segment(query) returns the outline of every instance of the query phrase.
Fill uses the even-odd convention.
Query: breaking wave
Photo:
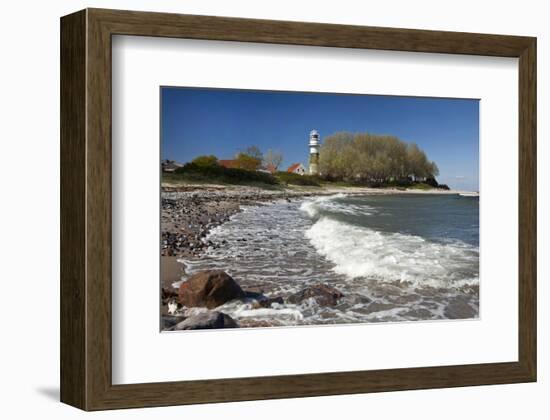
[[[356,226],[322,216],[305,234],[318,253],[333,263],[335,272],[352,278],[369,277],[387,281],[409,282],[417,286],[450,287],[460,287],[466,284],[478,284],[477,272],[478,250],[474,247],[459,241],[448,243],[439,243],[428,241],[418,236],[395,233],[380,232],[364,227]]]
[[[375,210],[373,207],[365,205],[347,204],[343,204],[336,201],[337,199],[346,198],[347,194],[340,193],[334,195],[321,197],[314,200],[309,200],[302,203],[300,207],[300,210],[306,213],[309,217],[314,218],[318,217],[322,213],[328,212],[329,213],[341,214],[358,216],[365,215],[372,215]]]
[[[401,321],[449,318],[447,307],[455,302],[455,310],[461,310],[466,318],[476,317],[478,312],[479,252],[475,242],[468,243],[437,229],[435,238],[427,233],[416,234],[396,225],[386,226],[399,220],[409,226],[414,223],[407,216],[413,213],[427,218],[430,222],[422,224],[422,229],[448,228],[461,204],[438,198],[432,203],[428,203],[429,198],[421,197],[414,203],[415,198],[354,196],[339,194],[291,202],[279,201],[266,205],[244,207],[227,222],[213,229],[204,240],[216,244],[199,257],[182,259],[186,266],[187,277],[200,270],[222,269],[234,278],[244,290],[258,292],[270,297],[284,297],[285,304],[273,304],[270,308],[256,307],[250,302],[230,302],[219,308],[245,326],[280,325],[295,325],[362,322]],[[319,282],[334,287],[345,295],[336,306],[320,305],[310,299],[297,304],[288,303],[287,297]],[[476,221],[460,219],[456,224],[460,230]],[[396,217],[395,208],[406,209],[407,214]],[[435,220],[436,211],[444,217]]]

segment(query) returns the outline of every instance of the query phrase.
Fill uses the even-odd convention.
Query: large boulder
[[[206,307],[210,309],[215,308],[231,300],[244,297],[245,294],[239,285],[225,272],[220,270],[209,270],[197,273],[192,276],[186,281],[181,283],[178,293],[178,298],[181,305],[188,307]]]
[[[287,302],[295,304],[298,304],[305,300],[312,298],[321,306],[335,306],[343,295],[340,291],[333,287],[322,284],[317,284],[308,287],[296,293],[291,295],[287,298]]]
[[[194,315],[175,325],[170,329],[174,331],[189,330],[209,329],[230,328],[234,328],[238,327],[237,323],[228,315],[217,311],[209,311]]]

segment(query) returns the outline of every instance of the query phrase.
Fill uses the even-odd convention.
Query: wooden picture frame
[[[343,394],[525,382],[536,381],[536,37],[511,36],[260,20],[96,9],[87,9],[61,18],[61,401],[85,410],[92,410]],[[119,385],[112,385],[111,326],[112,303],[111,297],[111,39],[116,34],[128,35],[337,47],[519,58],[519,230],[518,234],[519,248],[519,361],[512,362],[260,377]]]

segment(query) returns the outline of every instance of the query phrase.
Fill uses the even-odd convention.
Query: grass
[[[319,187],[321,186],[319,178],[315,176],[305,175],[301,175],[293,173],[285,172],[276,172],[275,176],[279,182],[279,183],[287,185],[310,186]]]
[[[434,189],[434,187],[428,184],[424,183],[414,183],[407,187],[407,189],[420,190],[429,190]]]
[[[217,165],[201,165],[194,163],[189,163],[173,172],[173,173],[162,173],[162,182],[178,184],[211,184],[251,186],[271,190],[280,189],[286,186],[323,187],[361,187],[411,189],[416,190],[430,190],[435,187],[427,183],[403,182],[394,181],[382,183],[352,182],[340,180],[336,181],[323,180],[317,176],[301,175],[285,172],[278,172],[273,175],[265,172],[233,168],[227,168]],[[448,187],[441,185],[441,189],[448,189]]]
[[[268,173],[232,168],[227,168],[220,166],[201,166],[190,163],[172,173],[162,173],[162,182],[180,184],[212,184],[253,186],[268,189],[274,189],[279,188],[279,182],[275,177]]]

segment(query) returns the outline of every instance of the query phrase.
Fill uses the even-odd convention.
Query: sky
[[[413,142],[426,152],[428,159],[436,162],[440,171],[438,182],[447,184],[454,189],[479,191],[479,101],[475,99],[456,99],[298,92],[256,91],[198,88],[161,87],[161,158],[185,163],[200,155],[214,155],[221,159],[232,159],[237,152],[255,144],[265,153],[269,148],[281,152],[284,158],[281,168],[285,169],[292,164],[300,162],[307,168],[309,132],[313,129],[319,130],[322,144],[323,138],[338,131],[357,132],[395,136],[406,142]]]

